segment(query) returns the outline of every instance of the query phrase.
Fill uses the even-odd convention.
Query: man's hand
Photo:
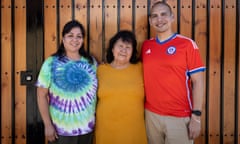
[[[189,127],[189,139],[193,139],[197,138],[200,134],[201,130],[201,124],[200,117],[193,115],[192,115],[189,125],[188,129]]]

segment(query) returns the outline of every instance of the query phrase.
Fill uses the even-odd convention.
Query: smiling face
[[[66,33],[63,38],[63,42],[65,49],[67,55],[71,53],[78,53],[79,50],[83,44],[83,36],[81,31],[79,27],[75,27],[71,29],[70,32]]]
[[[174,17],[172,12],[171,11],[169,7],[164,4],[158,4],[154,5],[151,11],[151,16],[150,14],[149,21],[150,25],[154,28],[157,33],[161,33],[162,34],[166,33],[167,34],[172,33],[171,27],[173,20],[174,22]]]
[[[133,50],[132,43],[126,42],[124,41],[123,43],[122,39],[120,39],[116,41],[112,50],[114,58],[114,60],[113,61],[124,64],[129,63],[130,63],[130,59],[132,55]]]

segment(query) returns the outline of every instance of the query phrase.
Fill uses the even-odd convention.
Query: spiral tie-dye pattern
[[[72,61],[65,57],[57,58],[59,57],[52,57],[46,60],[47,64],[41,69],[38,80],[36,84],[39,87],[49,88],[49,102],[50,106],[49,108],[52,119],[57,131],[61,135],[70,136],[82,134],[85,134],[92,131],[94,127],[95,123],[95,114],[96,96],[97,84],[96,71],[96,67],[88,63],[86,59],[82,59],[77,61]]]

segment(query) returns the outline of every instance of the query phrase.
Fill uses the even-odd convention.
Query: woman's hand
[[[53,125],[47,125],[49,126],[45,126],[45,135],[48,141],[52,142],[58,139],[58,136]]]

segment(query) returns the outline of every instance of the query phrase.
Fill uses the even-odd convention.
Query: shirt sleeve
[[[201,58],[199,49],[195,42],[194,41],[190,41],[188,45],[187,52],[187,64],[189,72],[189,76],[190,75],[197,72],[204,71],[205,71],[206,68],[203,63]]]
[[[51,83],[51,65],[53,58],[54,57],[50,57],[43,62],[45,63],[43,63],[38,76],[37,81],[35,85],[35,86],[45,88],[49,88]]]

